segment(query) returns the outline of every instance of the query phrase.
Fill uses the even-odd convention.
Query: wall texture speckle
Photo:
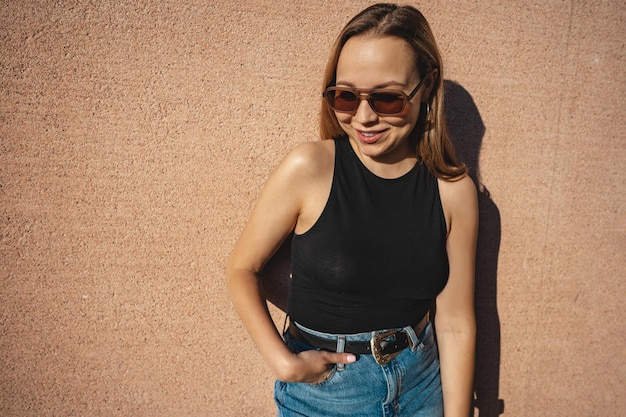
[[[238,322],[226,293],[223,276],[226,259],[268,173],[288,150],[300,142],[318,140],[317,121],[323,68],[334,38],[348,19],[370,2],[181,1],[73,2],[2,2],[0,17],[0,416],[274,416],[271,374]],[[460,153],[480,187],[481,228],[476,295],[479,326],[475,416],[626,416],[626,371],[624,287],[626,272],[626,104],[626,9],[622,1],[434,1],[417,3],[433,27],[445,60],[451,130]],[[288,263],[279,255],[266,272],[273,316],[281,323]]]

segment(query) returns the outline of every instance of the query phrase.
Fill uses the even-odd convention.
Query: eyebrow
[[[388,81],[390,82],[385,82],[374,86],[373,89],[382,89],[393,86],[404,88],[408,87],[406,86],[408,85],[395,81]],[[336,84],[338,86],[340,85],[349,87],[353,88],[357,88],[356,85],[350,82],[344,81],[337,81]]]

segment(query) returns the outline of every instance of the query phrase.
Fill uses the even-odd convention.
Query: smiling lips
[[[362,142],[370,144],[376,142],[382,135],[385,131],[386,130],[378,131],[365,131],[357,130],[357,133],[359,138]]]

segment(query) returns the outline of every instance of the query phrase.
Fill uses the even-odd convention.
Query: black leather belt
[[[345,340],[344,352],[356,354],[373,354],[376,360],[379,364],[383,364],[387,363],[401,351],[411,345],[411,340],[406,331],[402,330],[375,331],[370,341],[353,341]],[[320,337],[301,331],[298,327],[291,323],[289,327],[290,334],[296,339],[319,349],[334,352],[337,350],[337,339],[328,339]],[[414,328],[416,336],[420,335],[428,323],[429,316],[427,313]]]

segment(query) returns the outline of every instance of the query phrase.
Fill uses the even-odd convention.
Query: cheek
[[[421,105],[419,104],[412,104],[405,107],[404,113],[401,118],[403,120],[401,121],[398,120],[398,125],[402,124],[403,125],[415,125],[417,122],[419,117]]]
[[[340,124],[350,124],[353,116],[349,114],[345,113],[334,112],[337,119]]]
[[[354,117],[349,114],[343,113],[338,113],[336,112],[335,114],[340,127],[345,133],[349,133],[351,129],[351,125],[352,117]]]
[[[385,117],[384,119],[385,121],[388,125],[400,128],[407,127],[407,126],[411,127],[415,124],[415,120],[413,118],[409,117]]]
[[[408,111],[406,111],[404,115],[397,117],[388,117],[384,119],[388,124],[398,128],[402,128],[406,129],[411,130],[415,127],[418,121],[419,115],[419,106],[416,107],[412,106],[409,108],[407,107]]]
[[[388,116],[382,117],[379,119],[388,125],[399,128],[404,128],[406,127],[412,129],[415,125],[419,116],[419,107],[416,108],[407,106],[404,114],[397,116]],[[353,116],[346,113],[335,112],[335,115],[339,123],[344,130],[350,126]]]

